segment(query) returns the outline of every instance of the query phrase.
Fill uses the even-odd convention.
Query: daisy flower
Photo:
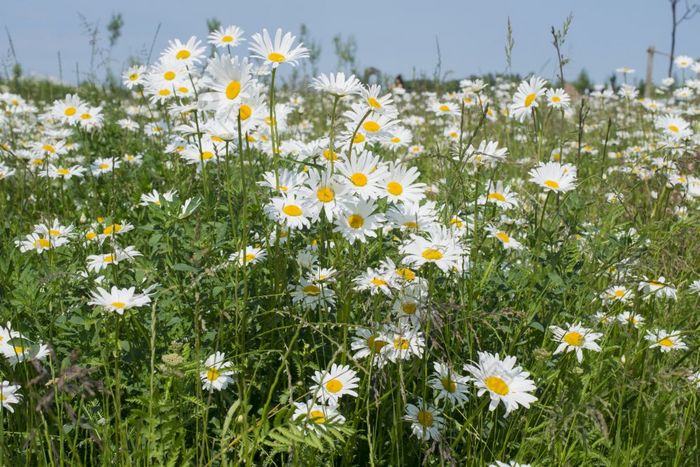
[[[185,44],[178,39],[169,41],[168,47],[163,53],[160,60],[170,61],[174,61],[183,65],[189,65],[199,63],[206,50],[205,46],[200,47],[201,43],[195,36],[191,36]]]
[[[596,340],[602,336],[602,333],[595,333],[590,330],[585,328],[579,323],[573,325],[567,324],[566,330],[557,326],[550,326],[553,336],[553,341],[560,343],[553,354],[555,355],[564,351],[568,352],[575,351],[578,362],[581,363],[583,358],[583,349],[586,349],[597,352],[602,351]]]
[[[512,460],[508,462],[495,461],[495,463],[494,464],[490,464],[489,467],[530,467],[530,464],[522,464],[518,463]]]
[[[420,400],[415,404],[407,404],[404,419],[411,422],[411,429],[413,434],[419,439],[423,441],[435,440],[439,440],[441,436],[441,430],[444,428],[445,420],[441,412],[436,408]]]
[[[346,160],[336,165],[338,172],[344,176],[346,180],[346,185],[349,193],[356,194],[364,199],[378,199],[383,193],[383,188],[382,183],[387,174],[387,169],[385,165],[379,157],[368,151],[362,151],[350,157]]]
[[[302,44],[294,46],[295,37],[289,32],[283,35],[282,30],[278,28],[275,34],[274,42],[266,28],[262,33],[255,33],[252,37],[252,44],[250,48],[253,57],[261,59],[274,68],[278,66],[282,63],[288,63],[294,67],[299,59],[310,57],[308,51]]]
[[[335,304],[335,293],[327,284],[319,283],[315,283],[302,277],[299,284],[289,286],[293,304],[299,304],[304,308],[318,309],[326,307],[333,308]]]
[[[478,390],[476,395],[481,396],[488,391],[491,400],[489,410],[493,412],[501,401],[506,409],[505,417],[520,406],[528,408],[538,398],[529,393],[537,388],[529,377],[529,373],[524,371],[519,366],[515,366],[517,357],[507,356],[501,361],[498,354],[493,354],[486,352],[478,352],[479,361],[465,365],[464,369],[474,377],[474,383]]]
[[[301,229],[310,226],[310,220],[312,213],[312,208],[306,204],[305,200],[293,194],[281,197],[275,197],[271,199],[269,204],[264,208],[269,218],[285,225],[291,229]]]
[[[172,202],[176,193],[176,190],[171,190],[162,194],[155,189],[150,193],[145,193],[140,196],[140,206],[147,206],[152,205],[161,206],[163,200],[168,202]]]
[[[235,373],[230,369],[231,363],[226,361],[224,352],[216,352],[207,358],[204,362],[205,371],[200,372],[200,377],[202,384],[202,388],[211,392],[215,390],[221,391],[234,382],[232,376]]]
[[[489,232],[489,236],[498,240],[505,249],[522,250],[524,246],[518,241],[512,237],[506,232],[492,225],[490,225],[485,228]]]
[[[244,31],[236,26],[232,25],[224,28],[220,28],[210,33],[208,37],[208,43],[218,48],[236,47],[244,41],[243,35]]]
[[[310,391],[314,396],[314,398],[328,404],[335,405],[342,396],[347,395],[357,397],[357,393],[354,389],[358,387],[359,378],[353,370],[347,365],[342,366],[333,363],[329,371],[316,371],[312,379],[316,383],[310,387]]]
[[[432,378],[429,381],[430,386],[438,392],[438,394],[435,399],[436,403],[443,399],[457,406],[461,405],[468,400],[468,385],[470,378],[456,373],[447,365],[438,362],[434,362],[434,370]]]
[[[306,182],[307,174],[303,172],[297,172],[286,169],[283,169],[278,172],[277,180],[274,172],[265,172],[262,176],[263,180],[258,182],[258,185],[277,191],[281,194],[284,194],[294,192]]]
[[[401,229],[402,231],[407,230],[415,232],[427,231],[437,226],[436,221],[437,211],[435,202],[430,201],[421,205],[417,203],[404,203],[392,205],[387,212],[388,221],[395,227]]]
[[[425,340],[422,332],[418,329],[414,328],[407,324],[403,324],[390,330],[386,337],[389,337],[389,345],[382,347],[382,352],[388,360],[395,363],[400,360],[408,360],[413,357],[422,358],[425,348]]]
[[[122,75],[123,84],[129,89],[132,89],[137,86],[144,84],[147,68],[146,66],[140,65],[135,65],[128,68]]]
[[[398,163],[394,163],[389,166],[387,174],[382,182],[384,190],[383,194],[389,202],[396,203],[418,203],[424,196],[424,190],[426,185],[423,183],[414,183],[421,174],[415,167],[408,168]]]
[[[510,187],[505,185],[500,181],[496,182],[490,182],[486,194],[480,197],[478,201],[479,204],[493,203],[500,207],[507,209],[515,208],[518,206],[519,202],[516,194],[511,191]]]
[[[610,305],[617,302],[625,303],[633,299],[635,293],[623,286],[612,286],[602,293],[601,292],[600,298],[604,305]]]
[[[642,316],[633,312],[629,311],[625,311],[617,315],[616,319],[620,324],[624,326],[631,325],[635,328],[640,328],[643,324],[645,320]]]
[[[66,244],[69,240],[64,237],[59,237],[53,238],[49,236],[44,236],[37,233],[27,234],[24,240],[16,240],[15,245],[19,248],[21,252],[35,251],[39,254],[43,253],[43,251],[58,247]]]
[[[425,264],[433,263],[444,272],[447,273],[453,270],[461,271],[466,261],[467,251],[460,245],[452,230],[441,226],[436,226],[427,231],[427,238],[413,234],[410,238],[403,243],[399,250],[401,254],[407,255],[401,260],[405,264],[419,268]]]
[[[656,127],[664,132],[664,134],[674,140],[679,140],[689,138],[692,134],[692,130],[691,130],[688,122],[681,118],[670,114],[658,117],[655,123]]]
[[[564,109],[569,107],[570,101],[570,97],[563,88],[559,88],[555,90],[549,89],[546,92],[546,97],[548,106],[555,109]]]
[[[217,55],[209,60],[205,75],[201,85],[209,90],[200,94],[200,102],[208,109],[215,111],[217,118],[228,118],[237,119],[243,98],[246,97],[252,84],[251,67],[246,57],[240,60],[237,56],[233,57]]]
[[[392,93],[387,93],[381,96],[381,86],[377,84],[373,84],[361,90],[362,101],[374,112],[380,114],[395,115],[397,112],[396,108],[393,104]]]
[[[381,332],[374,332],[365,328],[358,328],[355,333],[355,337],[352,338],[350,349],[354,351],[352,358],[356,360],[361,360],[370,356],[374,358],[374,363],[379,366],[383,365],[385,356],[382,352],[383,348],[389,344],[389,337]]]
[[[676,288],[671,284],[667,282],[663,276],[661,276],[655,280],[651,280],[645,277],[639,282],[638,290],[645,293],[647,297],[654,296],[657,298],[667,298],[675,301],[677,298]]]
[[[99,255],[89,255],[87,258],[87,269],[91,272],[100,272],[108,266],[112,264],[117,264],[120,262],[125,260],[132,261],[137,257],[143,255],[132,246],[128,246],[123,249],[116,247],[113,252]]]
[[[360,199],[350,203],[345,203],[342,209],[342,213],[337,216],[335,223],[334,232],[339,232],[349,243],[353,243],[358,240],[363,243],[369,238],[376,238],[376,230],[382,227],[384,220],[384,215],[380,213],[375,213],[377,207],[373,201],[365,201]]]
[[[522,122],[530,113],[532,109],[537,107],[538,103],[537,99],[545,93],[546,81],[539,77],[533,76],[530,80],[521,82],[517,89],[510,106],[510,112],[512,117]]]
[[[562,193],[570,191],[575,188],[577,171],[576,168],[568,164],[562,164],[558,162],[549,162],[545,163],[541,163],[536,167],[529,171],[530,181],[537,184],[543,189],[557,193]]]
[[[360,291],[369,290],[372,295],[382,292],[387,296],[391,297],[391,276],[381,269],[367,268],[366,272],[352,280],[355,284],[355,290]]]
[[[685,350],[689,347],[682,341],[679,331],[668,331],[661,329],[652,331],[647,329],[645,339],[652,343],[648,348],[654,348],[658,347],[664,353],[669,352],[672,350]]]
[[[247,246],[245,249],[233,254],[229,255],[229,261],[236,262],[241,266],[250,265],[258,263],[264,260],[267,256],[267,252],[262,248]]]
[[[2,381],[0,384],[0,410],[7,410],[10,412],[14,412],[12,405],[17,404],[21,401],[21,395],[17,392],[21,387],[18,385],[13,385],[8,381]]]
[[[336,406],[331,406],[319,404],[311,398],[305,402],[294,402],[295,410],[292,415],[292,419],[302,424],[306,430],[318,433],[326,430],[326,425],[343,424],[346,420],[338,411]]]
[[[328,75],[322,74],[318,77],[313,79],[311,85],[315,90],[327,93],[337,97],[342,97],[350,95],[359,94],[362,89],[362,85],[358,79],[352,74],[346,78],[344,72],[339,72],[335,74],[331,73]]]
[[[135,293],[135,287],[120,289],[114,285],[109,292],[99,286],[96,291],[91,292],[91,299],[88,304],[102,307],[108,311],[115,312],[122,316],[127,309],[145,306],[151,302],[149,293]]]

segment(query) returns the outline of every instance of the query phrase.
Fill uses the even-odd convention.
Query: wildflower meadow
[[[618,68],[616,81],[579,88],[566,80],[566,59],[559,51],[569,25],[552,33],[558,72],[552,76],[508,74],[418,81],[381,79],[343,68],[310,72],[317,52],[307,37],[271,26],[255,32],[219,23],[207,35],[173,38],[147,62],[128,64],[111,84],[85,79],[77,85],[8,77],[0,86],[0,465],[278,465],[691,466],[700,464],[700,334],[700,62],[687,54],[674,57],[672,77],[657,83],[639,83],[628,68]]]

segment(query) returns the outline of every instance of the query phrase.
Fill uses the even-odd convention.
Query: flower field
[[[280,30],[248,34],[232,25],[220,28],[204,39],[173,40],[152,63],[126,68],[119,90],[88,83],[49,94],[20,81],[1,83],[0,97],[0,465],[482,465],[691,466],[700,464],[700,355],[700,214],[700,63],[681,55],[675,61],[676,78],[660,83],[647,98],[620,68],[621,84],[577,91],[557,77],[463,79],[453,90],[438,82],[429,90],[361,81],[346,70],[288,80],[309,58],[309,49],[297,38]]]

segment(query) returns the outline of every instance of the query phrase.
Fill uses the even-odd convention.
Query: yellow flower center
[[[431,261],[436,261],[442,259],[444,255],[443,254],[442,252],[436,249],[431,248],[427,248],[421,254],[424,259]]]
[[[621,298],[625,295],[625,291],[620,289],[618,289],[614,291],[614,296],[620,298]]]
[[[658,345],[659,343],[660,345],[668,348],[673,346],[673,342],[670,338],[666,337],[658,341]]]
[[[343,386],[342,382],[340,380],[336,379],[332,379],[326,383],[325,386],[328,391],[332,393],[336,393],[342,390]]]
[[[221,37],[221,42],[226,43],[230,43],[234,41],[234,37],[230,35],[223,35],[225,36]]]
[[[377,336],[370,336],[367,340],[367,345],[370,350],[377,353],[380,352],[382,348],[386,345],[387,345],[387,342],[377,338]]]
[[[329,187],[322,187],[317,190],[317,196],[318,200],[324,203],[328,203],[334,200],[334,191]]]
[[[112,256],[111,254],[109,255],[104,256],[103,261],[106,263],[112,263],[114,260],[113,254]]]
[[[405,350],[409,349],[410,345],[410,343],[408,339],[401,337],[397,338],[394,338],[393,345],[395,349]]]
[[[313,423],[318,424],[325,424],[326,420],[325,416],[323,412],[319,410],[313,410],[309,412],[309,417],[312,421]]]
[[[396,274],[397,274],[404,279],[408,281],[412,281],[415,279],[416,275],[410,268],[400,268],[396,269]]]
[[[241,121],[245,121],[246,120],[251,116],[252,112],[252,111],[251,107],[243,103],[240,107],[239,112],[241,120]]]
[[[403,187],[400,182],[392,181],[387,184],[387,190],[391,195],[398,196],[402,194],[403,192]]]
[[[390,140],[391,142],[396,144],[401,142],[401,139],[398,137],[392,137]]]
[[[40,248],[50,248],[50,241],[47,239],[41,238],[37,240],[36,240],[34,244],[35,244],[35,247]]]
[[[248,253],[250,254],[246,254],[244,258],[245,258],[245,262],[249,262],[253,261],[256,257],[254,254]]]
[[[369,97],[367,100],[368,105],[373,108],[376,109],[378,109],[382,107],[380,102],[375,98],[373,97]]]
[[[24,353],[25,349],[23,346],[13,346],[15,353],[19,355],[20,354]]]
[[[349,226],[354,229],[359,229],[363,227],[364,223],[364,219],[361,215],[357,214],[353,214],[348,217],[347,221]]]
[[[381,128],[381,126],[375,121],[365,121],[362,126],[366,131],[373,133],[378,132]]]
[[[583,346],[584,340],[584,336],[578,332],[574,331],[571,331],[566,333],[563,337],[563,341],[569,345],[579,347]]]
[[[220,372],[215,368],[209,368],[207,371],[206,377],[209,382],[213,382],[217,380],[220,376]]]
[[[241,87],[240,81],[234,80],[232,80],[227,86],[225,90],[225,92],[227,99],[232,100],[233,100],[239,95]]]
[[[444,377],[440,379],[440,381],[444,389],[449,392],[452,393],[456,392],[457,386],[456,382],[451,379],[448,377]]]
[[[315,285],[311,284],[306,286],[302,289],[304,293],[304,294],[308,295],[315,296],[319,295],[321,291],[319,287]]]
[[[418,223],[414,221],[408,221],[404,223],[403,222],[403,226],[409,229],[414,229],[414,230],[418,228]]]
[[[322,154],[325,159],[330,161],[334,161],[338,160],[338,155],[336,152],[332,151],[329,149],[325,149]]]
[[[72,116],[76,114],[77,110],[75,107],[71,106],[66,108],[65,107],[64,114],[66,116]]]
[[[524,102],[524,106],[526,107],[530,107],[534,101],[536,97],[536,94],[534,93],[530,93],[532,94],[527,95]]]
[[[560,186],[558,182],[553,180],[547,180],[542,183],[546,186],[553,189],[558,189]]]
[[[126,305],[126,303],[122,302],[114,301],[116,302],[112,302],[111,305],[113,308],[120,309],[124,309]]]
[[[402,312],[406,314],[411,315],[415,314],[415,313],[417,309],[417,304],[413,302],[406,302],[401,305]]]
[[[42,147],[43,150],[50,153],[54,153],[56,151],[54,146],[48,144],[44,144]]]
[[[184,60],[190,57],[191,56],[191,52],[189,50],[183,49],[176,53],[176,59],[180,60]]]
[[[673,124],[670,124],[668,127],[668,129],[672,132],[676,133],[679,132],[679,127]]]
[[[92,231],[86,233],[85,238],[88,240],[93,240],[97,236],[96,232]]]
[[[171,93],[172,92],[168,89],[162,89],[158,91],[158,94],[161,96],[169,96]]]
[[[52,236],[57,236],[61,234],[61,231],[56,229],[49,229],[48,233]]]
[[[444,104],[439,106],[439,110],[442,112],[446,112],[450,110],[450,107]]]
[[[214,153],[210,151],[206,151],[201,154],[201,159],[204,160],[209,160],[213,158],[214,157]]]
[[[111,166],[107,163],[103,163],[105,162],[101,163],[98,166],[100,169],[105,170],[109,168]]]
[[[490,200],[494,200],[502,202],[504,202],[506,201],[506,197],[502,194],[497,192],[492,193],[488,194],[487,198]]]
[[[88,120],[92,118],[92,115],[88,113],[84,113],[80,115],[80,118],[83,120]]]
[[[272,62],[279,63],[283,63],[286,59],[286,57],[282,54],[276,52],[273,52],[269,53],[267,58]]]
[[[510,391],[508,384],[501,378],[497,376],[490,376],[485,379],[485,384],[489,390],[501,396],[507,395]]]
[[[290,205],[285,205],[282,209],[282,210],[287,216],[296,217],[301,216],[303,212],[301,208],[297,205],[289,204]]]
[[[134,73],[130,74],[128,79],[131,81],[136,81],[138,79],[139,75],[137,73]]]
[[[357,133],[353,139],[353,144],[358,144],[364,142],[366,138],[365,137],[363,134],[359,133]]]
[[[508,234],[506,232],[500,231],[495,234],[496,238],[497,238],[504,243],[508,243],[510,242],[510,238]]]
[[[358,187],[366,186],[367,182],[368,182],[368,178],[365,174],[358,172],[351,175],[350,180],[355,186],[360,186]]]
[[[164,79],[170,81],[174,80],[176,76],[175,72],[171,71],[166,71],[163,75]]]
[[[376,277],[369,282],[375,286],[379,287],[387,285],[387,282],[384,280],[380,278],[376,278]]]
[[[555,95],[551,97],[551,101],[555,103],[557,103],[561,102],[561,98],[559,96]]]
[[[112,224],[112,225],[105,227],[103,231],[103,235],[110,235],[113,233],[119,233],[123,227],[119,224]]]
[[[417,413],[416,417],[418,422],[424,427],[431,427],[433,424],[433,416],[430,411],[425,410],[421,410]]]

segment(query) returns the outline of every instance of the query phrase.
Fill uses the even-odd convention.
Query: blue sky
[[[575,17],[563,52],[572,59],[565,72],[570,79],[585,67],[594,80],[604,80],[616,67],[627,66],[637,69],[636,78],[644,77],[646,47],[653,45],[666,52],[670,47],[670,11],[667,0],[453,0],[449,1],[387,0],[309,0],[305,1],[279,0],[196,0],[122,0],[115,2],[89,0],[0,0],[0,25],[9,29],[19,61],[26,71],[58,76],[58,51],[62,56],[64,79],[74,81],[76,61],[82,70],[88,70],[90,55],[88,40],[83,34],[78,12],[91,21],[99,21],[103,31],[112,12],[121,12],[125,21],[122,35],[113,52],[113,69],[119,72],[129,55],[138,56],[149,48],[157,25],[162,24],[154,49],[157,55],[171,38],[206,37],[206,18],[217,17],[224,25],[235,24],[246,30],[246,37],[264,27],[271,29],[278,27],[298,33],[300,23],[306,23],[311,34],[322,46],[320,72],[335,71],[336,63],[332,42],[333,35],[356,36],[360,69],[373,66],[393,75],[401,73],[408,78],[415,72],[431,75],[437,62],[435,36],[439,38],[443,71],[452,71],[451,77],[502,71],[507,67],[504,50],[507,18],[511,18],[515,42],[511,70],[521,73],[536,72],[548,78],[554,77],[556,66],[550,33],[551,25],[559,26],[571,11]],[[676,53],[700,56],[700,20],[700,15],[680,27]],[[659,56],[656,63],[655,78],[663,78],[668,59]],[[0,56],[6,60],[9,44],[6,33],[0,33]]]

